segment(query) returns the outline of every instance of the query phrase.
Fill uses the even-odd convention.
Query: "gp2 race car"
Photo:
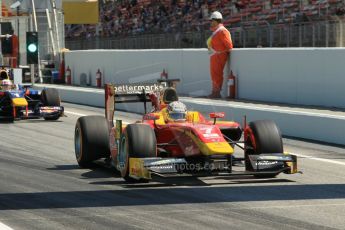
[[[10,79],[7,72],[4,70],[0,72],[0,120],[3,121],[3,120],[11,122],[18,119],[29,119],[42,118],[42,117],[46,120],[58,120],[62,115],[63,117],[64,109],[60,104],[60,99],[58,91],[55,89],[43,89],[41,92],[37,90],[30,89],[30,85],[14,85]]]
[[[159,86],[160,91],[152,91],[150,86],[127,86],[125,92],[122,88],[108,84],[105,88],[106,107],[105,116],[86,116],[78,118],[75,129],[75,153],[77,161],[80,167],[86,168],[91,166],[93,162],[104,157],[106,162],[117,169],[125,180],[131,182],[138,182],[149,181],[154,174],[163,177],[194,176],[215,176],[250,175],[263,178],[271,178],[281,173],[293,174],[297,172],[297,156],[290,154],[284,153],[281,133],[273,121],[267,120],[252,121],[247,125],[245,121],[243,127],[235,121],[220,121],[219,118],[224,118],[225,114],[217,112],[210,114],[210,120],[206,119],[199,111],[187,111],[185,119],[176,121],[167,120],[169,105],[179,99],[174,88]],[[115,104],[127,102],[143,102],[145,110],[142,120],[136,122],[132,124],[124,125],[121,120],[114,121]],[[236,146],[242,149],[245,157],[239,158],[234,158],[234,150]],[[151,112],[146,112],[146,102],[152,102],[152,108]],[[240,162],[245,169],[235,170],[235,162]]]

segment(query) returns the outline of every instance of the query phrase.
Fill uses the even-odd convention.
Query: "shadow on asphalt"
[[[55,167],[53,168],[47,168],[47,170],[67,171],[70,170],[90,170],[81,174],[81,175],[83,179],[88,179],[88,178],[92,179],[99,178],[105,178],[118,177],[120,176],[118,172],[115,169],[102,166],[102,165],[94,163],[90,168],[86,169],[84,169],[78,166],[77,164],[73,165],[55,165]]]
[[[55,165],[55,167],[53,168],[47,168],[47,170],[59,170],[57,171],[64,170],[76,170],[81,168],[77,165]]]
[[[228,178],[225,180],[220,182],[216,180],[220,179],[219,178],[215,178],[212,182],[207,182],[198,178],[191,178],[189,179],[178,180],[172,181],[163,179],[159,180],[153,180],[152,182],[145,184],[126,184],[122,185],[122,187],[127,188],[154,188],[161,187],[161,188],[174,186],[172,187],[185,186],[206,186],[225,185],[246,184],[271,183],[281,183],[294,182],[294,181],[283,179],[279,179],[259,180],[261,179],[244,180],[240,181],[232,180],[232,178]],[[158,182],[160,184],[154,184],[154,182]]]
[[[148,183],[129,183],[123,180],[120,175],[118,171],[113,168],[105,167],[100,164],[93,164],[91,169],[85,169],[90,171],[88,171],[81,174],[82,179],[112,178],[116,179],[120,179],[120,181],[96,181],[90,182],[90,184],[99,185],[119,185],[125,188],[152,188],[157,187],[180,186],[210,186],[214,185],[237,184],[247,184],[270,183],[280,183],[295,182],[287,179],[274,178],[266,179],[259,179],[252,176],[226,176],[194,177],[173,177],[165,178],[153,175],[152,180]],[[56,165],[55,168],[48,168],[48,170],[75,170],[82,169],[77,165]]]
[[[72,191],[61,192],[5,193],[0,194],[0,210],[42,209],[67,208],[102,207],[133,206],[149,205],[194,204],[232,202],[267,201],[311,200],[318,199],[322,200],[333,199],[345,199],[345,184],[315,184],[311,185],[289,184],[280,185],[238,186],[220,186],[194,187],[144,188],[113,190]]]
[[[211,184],[206,183],[203,181],[199,179],[194,177],[192,178],[182,178],[178,179],[174,178],[175,179],[168,178],[170,179],[162,178],[152,178],[154,179],[147,183],[143,182],[139,183],[129,183],[125,181],[118,175],[119,180],[121,181],[104,181],[92,182],[89,184],[102,185],[119,185],[124,188],[161,188],[175,186],[173,187],[182,186],[210,186]]]

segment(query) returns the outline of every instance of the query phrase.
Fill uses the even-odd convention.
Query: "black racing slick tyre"
[[[48,106],[60,106],[60,98],[58,90],[53,88],[46,88],[42,90],[41,95],[41,100],[43,104],[43,105]]]
[[[98,159],[110,156],[109,141],[109,135],[108,124],[105,118],[101,116],[85,116],[78,119],[75,128],[75,135],[74,139],[75,147],[75,155],[78,163],[80,167],[84,168],[88,168],[92,166],[94,161]]]
[[[257,120],[259,121],[250,122],[249,125],[253,133],[253,135],[255,139],[256,146],[255,151],[256,154],[267,153],[283,153],[283,146],[281,133],[280,131],[274,122],[270,120]]]
[[[58,90],[53,88],[46,88],[42,90],[41,95],[41,102],[42,102],[44,106],[60,106],[61,102]],[[58,120],[60,117],[60,115],[55,115],[57,116],[44,117],[45,120]]]
[[[278,127],[273,121],[269,120],[260,120],[254,121],[249,123],[249,127],[252,133],[252,138],[248,138],[247,144],[252,150],[248,150],[246,154],[261,154],[265,153],[270,154],[276,154],[283,153],[283,145],[281,133]],[[264,174],[262,175],[256,175],[256,177],[261,178],[273,178],[278,174]],[[248,159],[246,164],[250,164]]]
[[[129,176],[129,158],[139,158],[156,157],[156,139],[155,134],[153,130],[149,125],[143,124],[129,124],[125,129],[120,138],[117,166],[117,168],[120,172],[122,177],[128,182],[132,182],[136,183],[141,182],[148,182],[144,179],[136,179]]]

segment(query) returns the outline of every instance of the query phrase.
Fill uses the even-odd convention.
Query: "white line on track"
[[[291,153],[293,154],[299,157],[300,157],[313,160],[318,161],[330,163],[335,164],[341,165],[345,166],[345,162],[341,162],[339,161],[333,160],[322,158],[315,157],[301,154],[299,154]]]
[[[64,113],[65,113],[77,116],[87,116],[89,115],[75,112],[68,111],[64,111]],[[130,124],[128,122],[124,122],[124,121],[121,123],[126,124]]]
[[[13,229],[6,225],[0,222],[0,230],[13,230]]]
[[[299,154],[291,153],[293,154],[299,157],[300,157],[313,160],[318,161],[325,162],[333,164],[341,165],[345,166],[345,162],[342,162],[334,160],[327,159],[315,157],[301,154]],[[65,111],[65,113],[68,113],[73,115],[82,116],[86,116],[86,114],[78,113],[69,111]],[[127,123],[125,122],[124,122],[125,124]]]
[[[64,111],[64,113],[70,114],[78,116],[86,116],[88,115],[80,113],[68,111]]]

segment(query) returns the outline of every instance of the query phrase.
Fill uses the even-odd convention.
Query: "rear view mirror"
[[[225,112],[212,112],[214,113],[210,113],[209,116],[211,119],[222,118],[226,117],[225,116]]]

